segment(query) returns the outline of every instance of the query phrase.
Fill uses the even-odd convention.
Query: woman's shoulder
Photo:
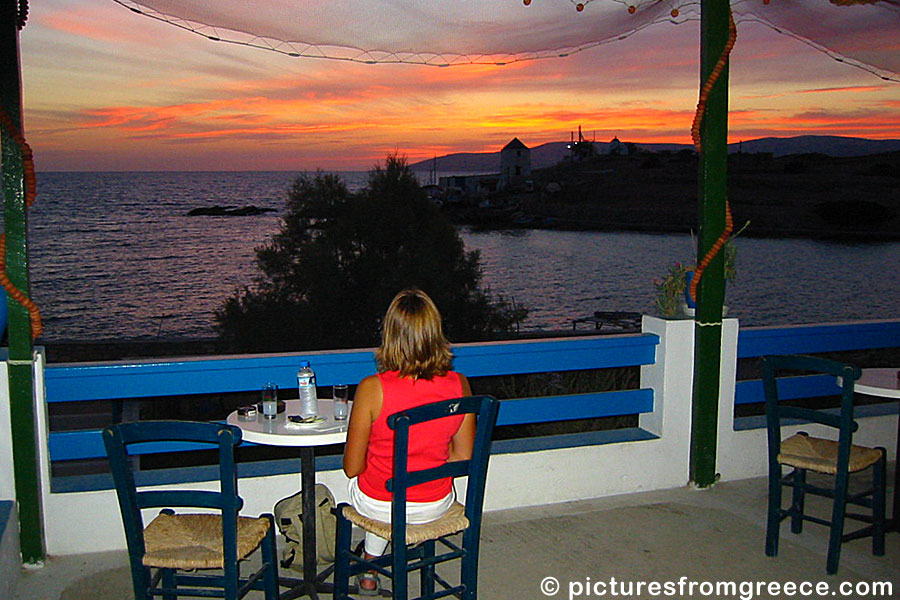
[[[470,385],[466,376],[462,373],[454,371],[451,371],[447,374],[452,373],[456,376],[458,381],[463,395],[471,395],[471,390]]]
[[[366,377],[361,380],[358,385],[358,389],[362,388],[363,389],[370,388],[374,386],[380,387],[381,379],[381,373],[377,373]]]
[[[383,398],[383,392],[380,378],[376,375],[371,375],[361,380],[357,387],[354,397],[354,409],[364,410],[370,413],[373,421],[380,411]]]

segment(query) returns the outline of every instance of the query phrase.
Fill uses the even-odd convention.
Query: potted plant
[[[687,265],[677,262],[669,267],[665,275],[660,279],[654,280],[656,295],[655,303],[661,315],[666,318],[674,318],[694,315],[694,299],[690,296],[688,287],[693,276],[696,264]],[[737,249],[731,237],[724,246],[725,265],[724,272],[726,281],[732,283],[736,281],[737,275],[735,266]]]

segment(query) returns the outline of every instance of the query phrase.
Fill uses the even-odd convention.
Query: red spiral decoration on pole
[[[33,203],[36,196],[36,177],[32,150],[22,134],[5,111],[0,107],[0,125],[19,146],[22,157],[25,188],[25,207],[26,211]],[[9,278],[6,272],[6,237],[5,232],[0,235],[0,284],[6,291],[8,295],[24,307],[29,313],[31,321],[32,339],[36,339],[41,333],[43,329],[41,313],[37,304],[16,287]]]
[[[701,89],[695,114],[691,129],[692,140],[698,152],[702,152],[702,137],[700,132],[701,126],[705,113],[709,95],[713,87],[727,64],[728,58],[735,44],[737,36],[737,31],[731,10],[729,8],[729,37],[716,64]],[[697,289],[704,270],[726,243],[733,229],[733,223],[729,201],[725,198],[726,222],[723,232],[698,264],[690,284],[689,292],[691,297],[697,299]]]

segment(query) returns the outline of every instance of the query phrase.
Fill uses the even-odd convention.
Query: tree
[[[292,187],[280,231],[256,252],[259,272],[252,286],[238,291],[215,313],[219,335],[237,351],[258,351],[338,348],[372,346],[378,344],[380,321],[392,297],[403,287],[418,286],[432,297],[444,316],[446,334],[453,341],[483,340],[509,329],[528,312],[514,307],[479,287],[482,274],[478,252],[467,252],[456,229],[427,198],[404,158],[393,155],[370,173],[366,187],[357,193],[350,193],[339,176],[319,172],[314,176],[301,176]]]

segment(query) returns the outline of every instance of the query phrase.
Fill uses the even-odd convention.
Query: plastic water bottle
[[[299,370],[297,375],[300,404],[301,417],[307,418],[316,416],[318,413],[318,404],[315,374],[311,368],[309,361],[301,361]]]

